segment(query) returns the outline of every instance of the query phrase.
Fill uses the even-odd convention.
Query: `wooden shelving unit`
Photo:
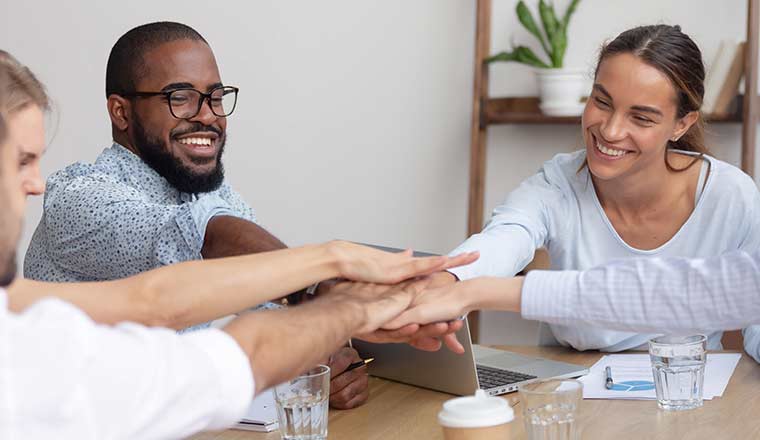
[[[526,124],[541,125],[580,124],[580,117],[554,117],[543,115],[538,108],[538,98],[526,97],[488,97],[489,68],[483,61],[490,55],[492,0],[477,0],[476,46],[475,51],[473,100],[471,126],[470,165],[468,215],[468,236],[480,231],[483,227],[486,162],[486,143],[488,126],[495,124]],[[745,64],[745,93],[741,113],[730,117],[714,118],[707,117],[708,123],[742,123],[741,169],[751,176],[755,175],[755,148],[757,132],[757,124],[760,118],[760,98],[758,98],[758,41],[760,22],[760,0],[748,0],[746,57]],[[471,330],[474,342],[478,340],[478,313],[473,311],[470,315]]]
[[[514,97],[510,98],[488,98],[481,113],[480,124],[485,127],[489,125],[498,124],[570,124],[575,125],[580,124],[581,120],[580,116],[564,117],[549,116],[542,114],[539,108],[539,99],[536,97]],[[738,123],[742,123],[742,114],[738,113],[730,116],[714,116],[706,115],[706,118],[709,123],[724,123],[729,122]]]

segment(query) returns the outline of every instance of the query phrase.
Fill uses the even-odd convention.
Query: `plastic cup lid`
[[[483,390],[477,390],[474,396],[468,396],[451,399],[445,402],[442,409],[438,415],[438,420],[441,425],[445,427],[456,428],[473,428],[494,426],[511,422],[514,418],[514,411],[509,405],[507,401],[501,398],[488,396]]]

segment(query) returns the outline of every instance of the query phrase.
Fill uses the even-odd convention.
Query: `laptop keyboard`
[[[492,388],[524,381],[527,380],[534,379],[538,376],[529,375],[506,370],[493,368],[481,365],[477,365],[477,373],[480,387],[486,390]]]

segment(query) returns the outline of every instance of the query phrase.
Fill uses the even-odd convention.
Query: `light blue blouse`
[[[545,247],[550,255],[552,269],[584,270],[619,258],[680,256],[689,257],[708,257],[735,250],[753,251],[760,248],[760,193],[751,178],[732,165],[708,156],[709,174],[692,214],[681,228],[668,242],[653,250],[642,250],[631,247],[618,235],[600,205],[587,168],[579,170],[585,158],[585,151],[561,154],[546,162],[539,173],[526,180],[508,196],[504,203],[496,208],[490,221],[482,232],[471,237],[451,253],[480,250],[481,258],[469,266],[450,270],[462,280],[480,276],[511,276],[522,270],[532,259],[536,248]],[[638,348],[654,335],[614,331],[586,325],[553,325],[550,329],[560,343],[580,350],[593,349],[616,351]],[[708,348],[720,348],[720,332],[709,333]]]

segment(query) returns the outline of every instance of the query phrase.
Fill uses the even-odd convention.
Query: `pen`
[[[365,360],[358,361],[349,365],[343,373],[350,371],[365,365],[375,360],[373,359],[375,358],[369,358]]]
[[[611,367],[609,366],[608,365],[605,369],[606,378],[605,383],[605,388],[608,389],[612,389],[614,384],[611,372]]]

